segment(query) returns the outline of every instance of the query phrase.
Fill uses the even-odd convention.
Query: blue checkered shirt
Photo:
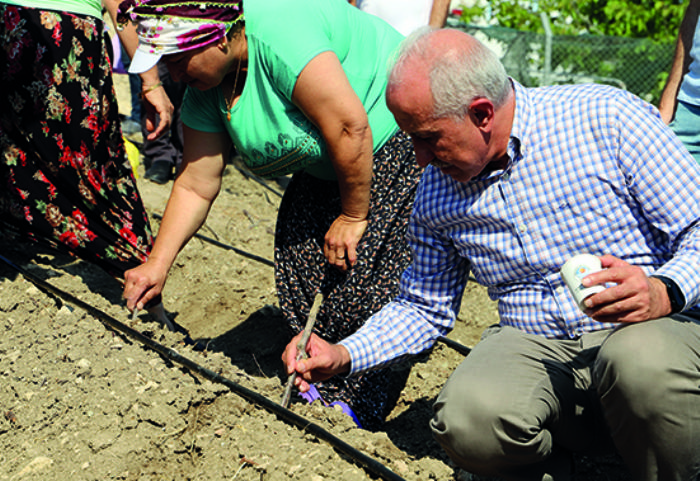
[[[460,184],[434,167],[427,167],[419,186],[408,234],[414,257],[412,265],[403,273],[398,297],[367,321],[357,333],[341,342],[352,356],[352,374],[390,363],[429,348],[438,336],[448,333],[453,328],[469,273],[488,289],[490,298],[498,301],[500,323],[549,338],[574,339],[584,333],[612,327],[583,315],[560,277],[559,269],[565,261],[577,253],[610,254],[643,268],[647,274],[655,273],[675,280],[686,298],[686,309],[699,308],[700,294],[700,167],[660,119],[655,108],[626,92],[601,85],[556,86],[529,90],[513,81],[516,97],[515,115],[508,148],[509,166]]]

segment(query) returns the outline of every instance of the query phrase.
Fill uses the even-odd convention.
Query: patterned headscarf
[[[141,73],[153,67],[162,56],[182,52],[214,43],[222,39],[233,25],[244,19],[242,0],[202,1],[140,0],[126,0],[119,5],[118,21],[121,26],[130,21],[136,24],[139,44],[129,67],[129,73]]]

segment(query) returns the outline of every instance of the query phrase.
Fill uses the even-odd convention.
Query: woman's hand
[[[154,88],[148,87],[144,84],[142,95],[146,112],[146,128],[149,133],[147,137],[150,140],[154,140],[164,133],[165,131],[169,129],[173,119],[174,107],[164,88],[160,85]]]
[[[348,216],[341,214],[333,223],[329,229],[325,237],[324,250],[324,254],[330,264],[344,271],[353,266],[357,260],[357,246],[367,227],[367,219],[354,219]]]
[[[141,94],[147,112],[146,121],[146,128],[149,133],[148,140],[154,140],[170,128],[174,111],[174,107],[163,87],[159,77],[157,65],[147,71],[140,74],[142,82],[142,90]],[[108,11],[120,40],[130,58],[132,58],[138,46],[138,40],[135,25],[131,22],[121,28],[117,28],[117,12],[121,0],[103,0],[104,5]]]
[[[162,293],[167,277],[168,269],[160,266],[155,262],[150,260],[145,263],[133,269],[126,271],[124,277],[124,289],[122,297],[126,300],[129,311],[133,311],[135,309],[142,310],[149,301]]]

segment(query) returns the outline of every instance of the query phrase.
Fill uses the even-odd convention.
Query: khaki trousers
[[[576,340],[552,340],[522,332],[513,328],[496,326],[488,329],[478,344],[447,381],[434,406],[435,415],[430,424],[435,437],[456,464],[471,473],[513,480],[568,480],[572,473],[571,452],[591,454],[618,451],[636,480],[688,481],[700,474],[700,317],[677,314],[668,318],[621,326],[617,329],[587,334]]]

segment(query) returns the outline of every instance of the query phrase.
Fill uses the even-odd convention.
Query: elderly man
[[[700,281],[700,168],[650,105],[623,91],[600,85],[559,86],[528,90],[507,76],[498,58],[473,37],[455,30],[419,31],[406,41],[391,72],[386,100],[400,127],[412,136],[419,164],[427,166],[417,194],[408,235],[415,256],[403,275],[399,296],[370,319],[358,333],[333,346],[312,335],[308,360],[295,362],[295,339],[282,356],[290,371],[297,370],[300,390],[334,373],[354,374],[396,361],[426,349],[453,326],[469,272],[499,301],[500,324],[488,329],[468,357],[451,376],[437,400],[431,427],[438,441],[456,464],[470,472],[513,480],[568,479],[571,474],[571,453],[617,448],[636,480],[690,480],[700,469]],[[603,270],[583,277],[583,286],[603,285],[607,288],[587,298],[582,312],[560,278],[560,267],[578,253],[592,253],[600,259]]]

